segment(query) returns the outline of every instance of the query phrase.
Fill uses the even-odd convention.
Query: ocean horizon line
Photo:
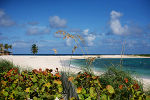
[[[19,55],[17,56],[21,55],[25,55],[30,56],[30,55],[41,56],[70,56],[71,55],[76,56],[89,55],[122,55],[120,54],[10,54],[13,55]],[[150,54],[123,54],[126,55],[150,55]]]

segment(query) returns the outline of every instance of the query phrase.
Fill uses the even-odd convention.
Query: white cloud
[[[16,41],[11,45],[14,47],[20,48],[25,47],[30,47],[32,43],[31,42],[27,42],[22,40],[20,41]]]
[[[88,35],[89,29],[85,29],[84,31],[83,29],[83,34],[86,35]]]
[[[85,38],[86,42],[87,40],[88,46],[93,46],[94,43],[93,42],[96,38],[96,36],[92,34],[90,34],[86,36]]]
[[[66,27],[67,21],[64,19],[62,19],[58,16],[52,16],[49,18],[50,26],[53,28],[62,28]]]
[[[94,44],[94,40],[96,39],[96,35],[91,33],[89,33],[89,29],[86,29],[82,31],[81,37],[83,38],[85,45],[86,46],[93,46]],[[68,39],[66,39],[66,44],[67,46],[71,46],[73,44],[73,40],[70,38]]]
[[[128,34],[128,26],[126,25],[122,26],[120,22],[120,19],[119,18],[123,15],[121,13],[116,11],[113,11],[109,14],[111,15],[110,26],[111,29],[113,33],[117,35],[121,35]]]
[[[5,13],[1,8],[0,10],[0,18],[4,16],[5,14]]]
[[[5,27],[11,26],[15,24],[15,22],[11,19],[10,18],[1,8],[0,11],[0,26]]]
[[[66,44],[67,46],[71,46],[72,44],[72,40],[73,39],[70,38],[66,39]]]
[[[84,37],[83,37],[88,46],[93,46],[95,44],[93,43],[96,38],[97,37],[93,34],[91,34],[89,33],[89,29],[85,29],[84,31],[83,29],[83,33]]]
[[[29,27],[27,30],[27,34],[30,35],[36,35],[49,34],[50,33],[50,29],[48,27],[38,26],[31,26],[33,27]]]

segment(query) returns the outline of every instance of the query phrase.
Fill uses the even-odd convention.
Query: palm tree
[[[4,47],[6,50],[6,54],[8,54],[9,45],[7,44],[5,44]]]
[[[37,54],[38,50],[38,46],[35,44],[33,44],[31,50],[31,51],[34,55]]]
[[[2,56],[4,53],[4,49],[3,44],[0,44],[0,50]]]
[[[9,45],[10,50],[11,48],[11,54],[12,52],[12,45]]]

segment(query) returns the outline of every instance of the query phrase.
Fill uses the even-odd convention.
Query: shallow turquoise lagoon
[[[93,69],[96,71],[106,71],[107,68],[111,66],[119,67],[120,65],[124,67],[122,67],[123,69],[124,70],[129,71],[135,75],[137,75],[141,77],[149,78],[150,80],[150,58],[123,58],[121,64],[120,61],[122,59],[118,58],[99,58],[101,59],[96,59],[93,63]],[[80,66],[85,67],[86,65],[86,60],[84,59],[75,59],[73,60],[72,61],[72,65],[74,66],[78,66],[78,67]]]

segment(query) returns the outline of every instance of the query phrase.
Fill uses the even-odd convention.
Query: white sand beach
[[[72,58],[73,59],[81,59],[89,57],[93,57],[108,58],[121,58],[121,55],[99,55],[101,56],[97,55],[83,56],[71,56],[73,57],[69,56],[14,56],[11,55],[7,56],[0,56],[0,59],[5,59],[10,61],[14,63],[12,64],[18,65],[20,66],[22,70],[29,69],[37,69],[42,68],[43,70],[47,68],[55,70],[57,67],[59,70],[60,71],[67,71],[75,73],[79,73],[77,72],[81,71],[80,68],[68,67],[68,65],[64,65],[63,61],[68,60]],[[141,79],[143,82],[145,90],[146,89],[148,88],[146,87],[150,87],[150,78],[148,79],[143,79],[145,78]],[[122,58],[142,58],[139,56],[131,56],[126,55],[122,56]],[[100,73],[94,72],[97,74],[102,74]]]

